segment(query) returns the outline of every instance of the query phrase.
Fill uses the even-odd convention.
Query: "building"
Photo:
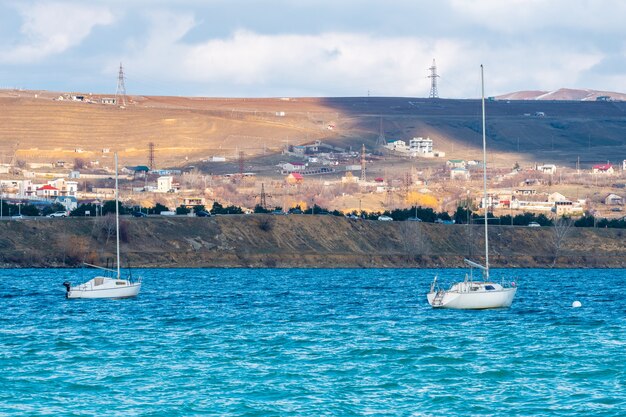
[[[469,180],[470,178],[470,171],[465,168],[452,168],[450,171],[450,179],[453,180]]]
[[[281,168],[284,173],[288,173],[295,172],[304,171],[306,167],[307,166],[303,163],[295,162],[292,162],[288,163],[284,163],[280,165]]]
[[[606,164],[598,164],[593,166],[592,169],[592,173],[595,174],[599,174],[610,175],[614,173],[614,169],[612,165],[608,163]]]
[[[74,210],[78,207],[78,203],[76,197],[72,196],[58,196],[54,201],[55,204],[59,204],[63,205],[67,212]]]
[[[451,159],[453,160],[449,160],[446,162],[446,166],[450,168],[466,168],[466,163],[464,160],[458,159]]]
[[[553,175],[556,174],[557,169],[555,164],[545,164],[543,165],[537,166],[537,170],[545,174]]]
[[[100,99],[101,104],[110,105],[115,105],[116,103],[116,99],[111,97],[105,97]]]
[[[59,189],[49,184],[46,184],[36,189],[36,196],[47,199],[54,198],[58,197],[60,194]]]
[[[157,179],[157,192],[164,193],[169,192],[173,192],[173,177],[171,176],[162,176]]]
[[[557,217],[575,215],[583,215],[583,207],[578,202],[566,201],[555,201],[553,210]]]
[[[402,152],[409,152],[409,148],[404,140],[396,140],[396,141],[390,142],[386,145],[385,145],[387,149],[389,149],[393,151]]]
[[[432,156],[433,152],[433,141],[429,138],[415,137],[409,141],[409,151],[415,156]]]
[[[569,201],[565,196],[557,192],[554,192],[548,196],[548,202],[554,203],[555,202],[560,202]]]
[[[291,172],[286,178],[287,183],[292,184],[298,184],[303,182],[304,178],[301,174],[296,172]]]
[[[623,205],[623,198],[616,194],[612,193],[605,197],[604,202],[605,205]]]

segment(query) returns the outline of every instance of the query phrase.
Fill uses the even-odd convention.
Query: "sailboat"
[[[490,281],[489,256],[487,188],[487,180],[486,167],[487,163],[486,154],[485,109],[483,66],[481,64],[482,121],[483,157],[483,177],[484,193],[483,200],[485,209],[484,222],[485,250],[485,266],[465,258],[464,262],[470,267],[470,273],[465,275],[465,279],[452,285],[449,290],[439,289],[437,282],[437,277],[435,276],[427,296],[428,303],[434,308],[461,309],[490,309],[511,307],[517,288],[515,283],[503,284]],[[479,269],[482,273],[482,281],[473,281],[473,268]]]
[[[116,209],[115,213],[116,229],[116,269],[112,269],[89,264],[85,264],[106,272],[105,275],[97,276],[80,285],[73,286],[67,281],[63,283],[66,289],[66,298],[70,299],[79,298],[107,298],[114,299],[135,297],[139,293],[141,286],[141,279],[134,282],[130,276],[126,279],[122,278],[120,268],[119,213],[118,167],[118,162],[117,153],[115,153],[115,205]]]

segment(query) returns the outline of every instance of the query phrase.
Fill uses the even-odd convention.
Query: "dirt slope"
[[[173,218],[159,217],[143,219],[124,218],[122,222],[123,258],[136,267],[441,267],[461,267],[465,256],[481,260],[483,236],[481,226],[474,226],[471,231],[463,225],[443,225],[402,222],[353,221],[331,216],[299,216],[242,215],[207,218]],[[24,267],[77,266],[84,262],[104,264],[106,259],[114,257],[114,238],[109,220],[82,218],[10,221],[0,221],[0,267]],[[557,256],[553,228],[490,227],[491,266],[516,267],[609,267],[626,267],[626,247],[622,231],[614,229],[570,229]]]

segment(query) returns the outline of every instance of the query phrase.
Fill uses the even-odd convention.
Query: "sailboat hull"
[[[454,289],[440,292],[438,298],[437,293],[432,291],[427,294],[428,303],[434,308],[473,310],[504,308],[510,307],[516,294],[517,287],[505,288],[498,285],[499,289],[487,291],[482,290],[470,291],[463,291],[463,289]]]
[[[83,284],[76,286],[71,286],[67,289],[66,298],[71,299],[115,299],[136,297],[139,292],[141,287],[141,282],[132,282],[128,280],[105,277],[96,277]]]

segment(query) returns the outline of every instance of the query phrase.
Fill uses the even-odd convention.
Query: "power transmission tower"
[[[244,164],[245,160],[244,157],[244,153],[243,151],[239,151],[238,157],[239,169],[239,173],[243,178],[244,168]]]
[[[121,99],[122,105],[122,106],[126,106],[126,97],[125,78],[123,70],[122,63],[120,63],[118,78],[118,82],[117,87],[115,99],[116,99],[116,104],[120,105],[119,104]]]
[[[383,128],[383,120],[381,116],[380,123],[379,136],[378,136],[376,144],[377,147],[381,147],[386,145],[386,141]]]
[[[389,209],[391,208],[394,202],[393,200],[392,185],[392,180],[388,178],[387,182],[386,199],[385,206]]]
[[[154,158],[155,152],[155,144],[151,141],[148,145],[148,165],[151,171],[152,170],[153,170],[155,166],[155,156]]]
[[[360,179],[362,182],[366,182],[366,166],[365,151],[365,147],[363,143],[362,147],[361,160],[361,175]]]
[[[437,73],[437,69],[435,61],[435,59],[433,59],[432,67],[428,68],[431,74],[426,77],[431,79],[431,87],[430,91],[429,98],[438,98],[437,79],[439,76]]]
[[[258,195],[254,195],[255,198],[259,196],[259,204],[263,209],[267,210],[267,198],[271,198],[272,196],[268,194],[266,194],[264,187],[264,183],[262,183],[261,186],[261,193]]]

